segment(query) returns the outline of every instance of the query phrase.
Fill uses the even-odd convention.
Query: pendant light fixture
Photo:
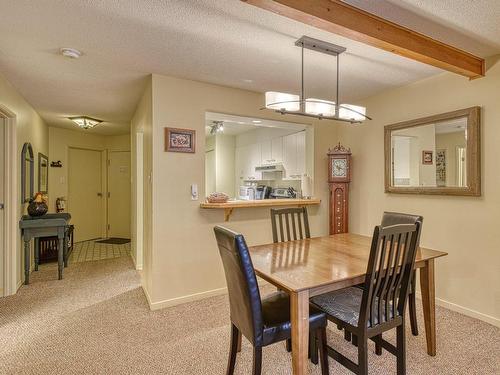
[[[270,109],[282,114],[290,114],[306,116],[321,119],[326,119],[356,123],[360,123],[367,119],[372,120],[366,114],[366,108],[350,104],[336,104],[340,103],[339,82],[339,58],[340,54],[346,51],[346,48],[316,39],[304,36],[295,42],[295,45],[301,48],[301,91],[300,95],[271,91],[265,93],[265,108]],[[336,57],[336,96],[334,101],[314,98],[306,98],[304,82],[304,48]]]

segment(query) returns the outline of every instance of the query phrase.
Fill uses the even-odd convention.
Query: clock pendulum
[[[348,214],[349,202],[348,195],[349,183],[351,179],[351,149],[343,146],[339,143],[333,149],[329,149],[328,156],[329,174],[328,179],[330,190],[330,212],[329,216],[330,230],[330,234],[348,233]]]

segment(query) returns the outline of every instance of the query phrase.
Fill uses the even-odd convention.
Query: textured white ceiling
[[[129,122],[144,88],[145,77],[151,73],[176,76],[262,92],[269,90],[295,92],[299,89],[300,50],[292,44],[297,38],[306,35],[345,46],[348,52],[341,56],[341,91],[344,101],[354,102],[388,88],[408,83],[435,74],[440,70],[313,28],[235,0],[151,0],[147,1],[127,0],[66,0],[2,0],[0,30],[0,71],[41,114],[50,125],[75,128],[65,117],[72,115],[87,115],[107,121],[89,132],[104,134],[128,133]],[[500,1],[490,1],[487,8],[480,7],[485,1],[450,0],[441,2],[405,0],[401,7],[385,1],[350,1],[393,20],[422,30],[446,42],[455,42],[458,46],[483,56],[500,52],[498,45],[500,31],[491,23],[500,8]],[[335,72],[333,58],[311,52],[306,54],[306,84],[308,96],[332,98]],[[84,54],[79,60],[70,61],[57,54],[60,47],[73,47],[82,50]],[[473,12],[475,19],[471,20],[464,16],[465,11]]]

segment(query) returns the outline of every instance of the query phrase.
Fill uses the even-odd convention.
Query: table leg
[[[64,267],[67,267],[68,265],[68,239],[66,233],[68,232],[65,230],[64,240],[63,251]]]
[[[64,236],[58,238],[58,279],[60,280],[62,279],[63,267],[64,260],[63,259],[63,251],[64,243],[63,245],[64,240]]]
[[[40,254],[40,240],[39,238],[35,238],[34,242],[35,250],[34,248],[35,253],[35,257],[34,262],[35,260],[35,266],[34,270],[37,271],[38,271]]]
[[[432,259],[425,262],[425,266],[420,269],[420,279],[422,299],[425,327],[427,347],[427,354],[431,356],[436,356],[436,332],[435,309],[435,283],[434,260]]]
[[[25,268],[25,280],[24,284],[27,285],[29,284],[30,268],[30,240],[26,240],[25,238],[24,242]]]
[[[290,294],[290,301],[292,332],[292,357],[293,375],[302,375],[307,374],[308,354],[309,326],[309,291],[307,290]]]

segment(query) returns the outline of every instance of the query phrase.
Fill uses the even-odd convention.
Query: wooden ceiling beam
[[[485,72],[484,59],[478,57],[466,52],[394,23],[338,0],[241,0],[258,7],[301,22],[387,51],[473,79],[484,76]]]

